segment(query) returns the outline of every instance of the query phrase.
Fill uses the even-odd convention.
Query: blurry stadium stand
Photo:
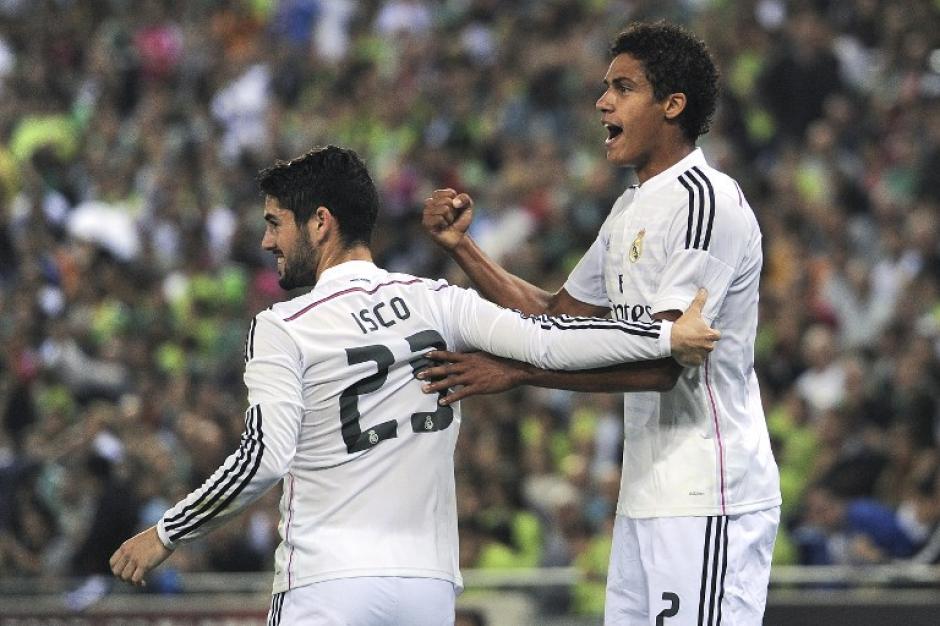
[[[177,593],[167,594],[141,592],[103,577],[88,579],[82,584],[70,579],[0,579],[0,626],[104,625],[167,626],[263,626],[270,598],[268,574],[206,574],[181,575]],[[940,566],[917,567],[884,565],[862,568],[840,567],[779,567],[774,570],[764,626],[837,626],[845,623],[854,626],[937,626],[940,613]],[[540,612],[538,600],[554,590],[569,588],[580,579],[575,568],[544,568],[501,572],[475,570],[465,571],[466,590],[458,602],[458,608],[484,616],[486,626],[595,626],[601,623],[601,617],[552,615]]]

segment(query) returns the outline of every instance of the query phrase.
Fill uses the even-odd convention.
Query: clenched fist
[[[467,193],[458,193],[450,188],[435,190],[430,198],[425,200],[422,222],[424,227],[436,243],[446,250],[453,250],[463,238],[472,220],[473,208],[473,201]]]

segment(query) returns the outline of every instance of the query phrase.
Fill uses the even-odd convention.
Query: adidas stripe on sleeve
[[[282,323],[267,311],[255,317],[250,326],[245,347],[246,368],[245,376],[250,406],[245,415],[245,428],[239,446],[203,484],[165,513],[156,526],[162,542],[169,548],[198,538],[221,524],[260,497],[283,477],[295,452],[302,416],[301,374],[303,365],[299,350]]]
[[[451,287],[446,290],[450,299],[451,319],[445,320],[457,342],[458,350],[469,348],[482,350],[499,356],[527,362],[543,369],[565,370],[594,368],[614,365],[630,361],[651,360],[671,356],[671,321],[654,321],[650,323],[619,321],[603,318],[558,316],[526,316],[517,311],[502,308],[480,297],[475,291]]]

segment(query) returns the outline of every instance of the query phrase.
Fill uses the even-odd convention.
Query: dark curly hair
[[[327,207],[337,220],[342,241],[347,247],[359,243],[369,245],[379,206],[378,194],[372,179],[362,159],[352,150],[330,145],[313,149],[301,156],[288,161],[277,161],[274,165],[258,173],[258,184],[263,193],[276,199],[281,207],[293,212],[295,220],[299,226],[305,225],[319,206]]]
[[[655,99],[661,101],[672,93],[684,93],[688,102],[677,120],[686,138],[694,143],[698,137],[708,132],[717,101],[719,72],[704,43],[682,27],[660,21],[653,23],[634,23],[618,35],[610,49],[611,59],[623,53],[631,55],[643,64],[646,78],[650,81]]]

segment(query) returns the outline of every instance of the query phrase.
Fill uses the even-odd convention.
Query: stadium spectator
[[[378,262],[415,274],[443,275],[452,271],[447,259],[415,232],[421,201],[434,184],[466,188],[477,200],[476,238],[490,237],[503,265],[518,275],[557,289],[597,230],[627,174],[607,165],[592,144],[604,133],[581,94],[598,89],[610,37],[630,20],[666,17],[683,22],[708,41],[724,71],[723,100],[703,148],[707,158],[743,184],[764,232],[765,266],[755,360],[768,413],[791,412],[795,431],[776,442],[784,479],[784,526],[795,523],[813,475],[811,449],[822,444],[837,462],[859,448],[843,439],[819,443],[820,421],[793,407],[796,380],[808,367],[799,346],[811,327],[821,324],[833,332],[832,360],[859,368],[864,403],[846,394],[845,419],[884,436],[899,421],[916,425],[915,452],[937,455],[940,324],[940,73],[931,46],[940,18],[930,2],[634,2],[498,2],[256,1],[174,3],[0,2],[0,473],[36,464],[43,481],[0,480],[0,511],[13,496],[13,484],[39,493],[59,531],[56,563],[68,563],[82,541],[83,494],[66,478],[80,474],[92,440],[79,436],[101,398],[122,406],[121,426],[114,433],[127,448],[116,469],[136,483],[154,472],[166,478],[157,486],[140,486],[139,529],[154,523],[144,514],[156,500],[172,502],[188,491],[191,468],[202,460],[184,442],[185,414],[211,415],[224,450],[235,447],[240,425],[225,417],[239,414],[243,321],[283,297],[272,268],[258,251],[257,193],[251,181],[260,164],[318,144],[347,143],[373,165],[384,209],[374,244]],[[543,494],[524,485],[567,483],[564,460],[575,445],[584,456],[582,427],[572,428],[571,405],[616,414],[604,398],[524,390],[499,400],[466,401],[467,423],[456,451],[461,519],[474,514],[490,461],[516,468],[522,485],[517,513],[539,512]],[[224,141],[238,123],[213,115],[212,102],[253,63],[268,69],[269,79],[252,83],[251,129],[263,128],[263,140]],[[421,35],[382,35],[378,20],[386,5],[422,7]],[[80,206],[106,206],[121,229],[113,240],[68,227]],[[771,75],[804,75],[808,68],[832,81],[796,85],[812,97],[799,102],[782,84],[763,89]],[[124,375],[90,387],[76,377],[84,363],[113,367]],[[584,493],[582,515],[590,522],[602,507],[604,482],[595,478]],[[620,453],[599,436],[586,463],[597,471]],[[175,564],[182,570],[207,568],[205,555],[182,548]],[[537,514],[543,538],[564,534],[555,519]],[[155,32],[158,48],[139,57],[139,34]],[[137,238],[137,254],[116,255],[114,244]],[[603,544],[608,530],[591,523],[591,546]],[[871,316],[882,326],[879,333],[850,321]],[[470,451],[495,439],[501,444],[484,457]],[[837,285],[856,299],[840,312]],[[481,525],[483,539],[499,542],[505,535]],[[880,479],[906,456],[890,454]],[[796,38],[809,46],[787,59]],[[592,572],[598,559],[578,558]],[[596,601],[576,604],[597,611]]]

